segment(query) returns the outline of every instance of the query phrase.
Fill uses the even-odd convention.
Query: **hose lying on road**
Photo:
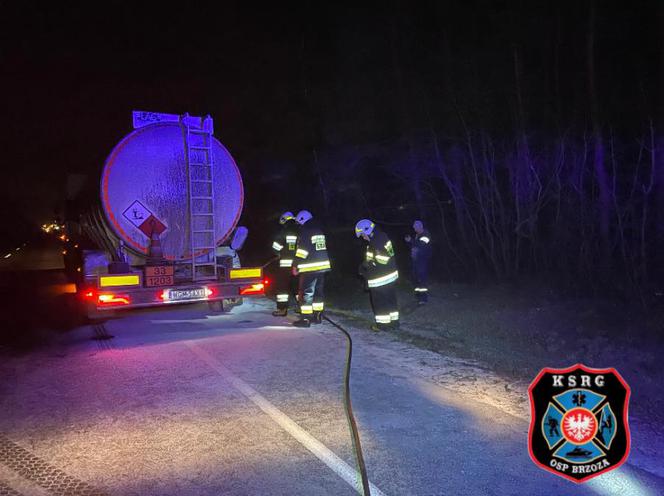
[[[346,362],[344,374],[344,405],[351,431],[354,448],[361,476],[363,492],[364,496],[370,496],[370,486],[361,446],[359,434],[353,413],[350,396],[350,388],[349,384],[351,367],[352,351],[352,340],[350,334],[341,326],[329,318],[325,314],[321,317],[327,321],[342,332],[346,336],[348,343],[346,357]]]

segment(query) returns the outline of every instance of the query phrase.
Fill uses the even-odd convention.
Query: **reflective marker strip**
[[[286,237],[286,241],[289,243],[296,243],[297,241],[297,236],[287,235]]]
[[[328,269],[332,268],[329,261],[324,261],[322,262],[315,262],[303,264],[299,264],[298,267],[299,272],[310,272]]]
[[[278,294],[276,297],[276,301],[279,302],[288,302],[289,300],[289,295],[287,294]]]
[[[391,319],[390,315],[376,315],[375,318],[376,323],[387,324],[391,323]]]
[[[275,241],[274,243],[273,241],[272,247],[274,250],[279,251],[283,249],[283,245]]]
[[[313,314],[313,305],[301,305],[301,312],[304,316],[305,315]]]
[[[316,302],[312,304],[313,311],[323,311],[324,309],[324,303],[320,302]]]
[[[399,312],[397,311],[390,313],[390,317],[392,321],[395,321],[399,319]]]
[[[137,275],[123,275],[101,276],[99,278],[99,286],[102,287],[129,286],[136,286],[140,285],[140,276],[136,274]]]
[[[248,268],[246,269],[231,269],[230,274],[230,278],[234,279],[259,278],[262,277],[262,268]]]
[[[369,260],[373,260],[374,256],[373,252],[369,251],[367,251],[366,254],[366,260],[371,261]]]
[[[216,359],[207,352],[200,348],[193,342],[184,343],[203,361],[259,408],[284,430],[332,470],[359,494],[363,494],[360,475],[358,471],[349,465],[323,444],[302,428],[295,422],[277,408],[245,382],[233,374]],[[387,496],[370,481],[370,492],[372,496]]]
[[[280,267],[291,267],[293,263],[293,259],[281,259],[279,263]]]
[[[414,291],[417,292],[428,292],[428,289],[426,288],[415,288]]]
[[[420,238],[419,239],[419,240],[427,244],[431,241],[430,240],[428,237],[424,236]]]
[[[379,287],[390,283],[396,281],[398,278],[398,271],[394,271],[394,272],[378,278],[368,280],[368,286],[371,288],[375,287]]]
[[[387,264],[389,262],[390,258],[389,256],[386,256],[378,254],[377,256],[376,254],[376,259],[379,263],[383,264]]]
[[[307,257],[309,253],[307,250],[301,249],[297,249],[296,253],[296,257],[300,258],[304,258],[303,259]]]

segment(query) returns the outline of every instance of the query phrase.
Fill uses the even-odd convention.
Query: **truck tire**
[[[223,298],[225,299],[208,302],[208,306],[210,311],[217,313],[227,313],[231,311],[234,307],[242,304],[242,298]]]
[[[214,300],[216,301],[212,301],[208,302],[208,306],[210,311],[214,313],[224,313],[228,311],[228,310],[224,304],[225,300]]]

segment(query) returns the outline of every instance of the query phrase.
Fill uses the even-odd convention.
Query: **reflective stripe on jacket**
[[[272,244],[272,249],[280,256],[279,266],[285,268],[290,268],[292,265],[297,245],[297,229],[294,221],[288,221],[279,232]]]
[[[369,288],[373,288],[382,286],[395,282],[399,276],[396,264],[394,249],[391,241],[384,232],[376,228],[367,246],[367,250],[365,255],[366,277]]]
[[[331,266],[328,255],[325,235],[314,221],[310,220],[302,226],[298,238],[293,265],[297,268],[300,273],[323,272],[327,272],[331,270]]]
[[[423,232],[415,235],[414,239],[410,242],[411,246],[411,258],[415,261],[428,261],[432,254],[431,241],[431,236],[428,230],[424,230]]]

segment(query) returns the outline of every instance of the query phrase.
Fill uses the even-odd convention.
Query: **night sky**
[[[138,109],[173,113],[210,114],[216,119],[216,134],[229,149],[244,173],[249,213],[265,195],[272,195],[274,216],[297,194],[311,201],[319,197],[311,170],[312,150],[394,141],[411,130],[430,125],[444,131],[462,106],[475,125],[499,134],[513,125],[515,54],[518,60],[529,128],[534,132],[583,126],[588,112],[586,55],[590,2],[388,2],[373,6],[319,6],[312,3],[274,3],[266,7],[239,2],[194,2],[177,4],[130,2],[87,3],[74,7],[61,3],[3,2],[0,26],[4,108],[2,208],[16,213],[8,224],[44,221],[61,202],[66,172],[98,173],[112,147],[131,130],[131,110]],[[661,107],[662,3],[652,2],[596,2],[597,85],[603,120],[617,130],[641,127],[646,115],[658,120]],[[293,172],[299,177],[297,186],[283,186]]]

